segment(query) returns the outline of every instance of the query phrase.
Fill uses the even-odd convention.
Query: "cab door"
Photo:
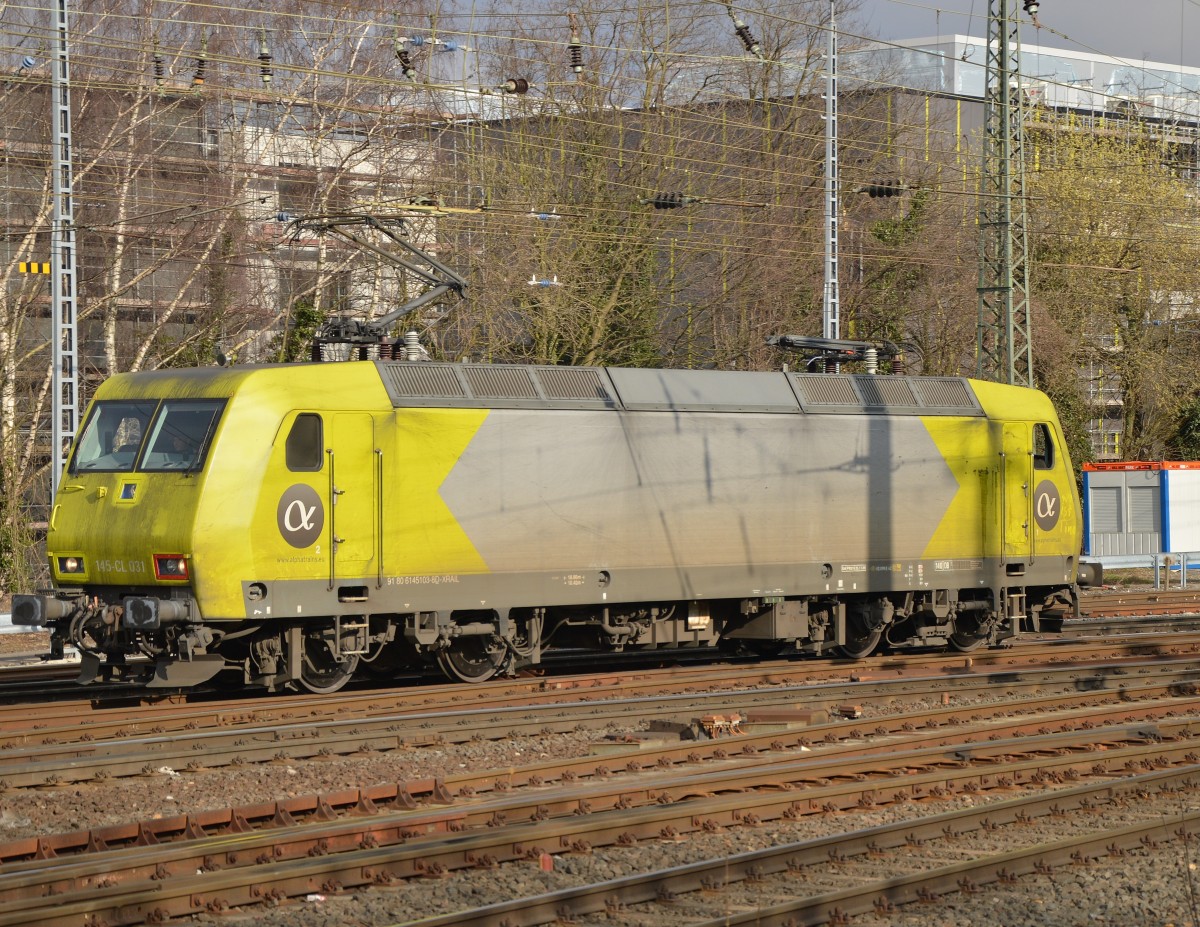
[[[1002,424],[1001,490],[1001,505],[1002,559],[1006,562],[1026,563],[1031,555],[1031,494],[1032,460],[1030,452],[1030,426],[1025,423],[1006,422]]]
[[[376,520],[379,492],[372,416],[365,413],[335,413],[332,418],[327,454],[329,491],[328,508],[331,514],[331,530],[330,537],[333,577],[338,580],[363,579],[374,571],[377,531]]]

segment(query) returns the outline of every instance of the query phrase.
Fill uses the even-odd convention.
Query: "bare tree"
[[[1101,135],[1078,131],[1054,131],[1040,138],[1040,170],[1031,177],[1031,213],[1034,221],[1041,339],[1052,339],[1056,351],[1036,351],[1035,360],[1041,368],[1060,366],[1084,373],[1076,379],[1095,418],[1111,412],[1120,416],[1121,447],[1112,449],[1130,459],[1161,457],[1179,426],[1182,410],[1193,401],[1199,361],[1196,349],[1200,335],[1189,322],[1200,287],[1200,273],[1194,233],[1195,209],[1192,183],[1178,176],[1173,153],[1135,124],[1126,133]]]

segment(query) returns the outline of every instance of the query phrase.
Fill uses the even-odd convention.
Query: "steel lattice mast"
[[[837,81],[837,35],[835,19],[835,0],[831,0],[829,8],[829,21],[827,39],[825,86],[825,210],[826,226],[823,316],[823,338],[840,339],[840,308],[838,270],[839,174],[838,170]]]
[[[1019,85],[1019,22],[1010,12],[1009,0],[989,0],[982,178],[980,191],[977,374],[982,379],[1032,386],[1033,378],[1028,295],[1028,253],[1024,191],[1024,157],[1023,98]],[[1026,10],[1035,15],[1038,4],[1026,2]]]
[[[73,195],[68,18],[67,0],[57,0],[57,50],[53,66],[52,89],[53,138],[52,163],[53,176],[52,255],[52,317],[51,322],[53,398],[50,460],[52,496],[56,491],[61,477],[67,447],[78,430],[79,416],[77,368],[76,273],[75,232],[73,210]]]

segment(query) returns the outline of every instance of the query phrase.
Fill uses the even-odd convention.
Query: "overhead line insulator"
[[[159,50],[158,42],[156,39],[155,44],[155,49],[153,53],[153,64],[155,79],[155,87],[162,88],[165,82],[165,77],[164,60],[162,55]]]
[[[457,39],[441,39],[434,36],[427,37],[418,35],[400,39],[399,41],[407,42],[415,48],[420,48],[427,44],[431,46],[436,50],[442,52],[452,52],[460,50],[469,51],[469,47],[460,45]]]
[[[764,57],[761,46],[750,30],[746,23],[735,14],[731,2],[726,1],[727,12],[733,22],[735,33],[742,42],[746,50],[760,59]]]
[[[677,192],[658,192],[652,197],[639,199],[639,202],[645,205],[651,205],[656,209],[673,209],[701,202],[698,198]]]
[[[202,87],[205,82],[205,76],[207,61],[207,39],[205,35],[202,35],[199,55],[196,60],[196,67],[192,82],[193,87],[198,88]]]
[[[260,69],[261,79],[264,86],[269,86],[273,78],[272,57],[266,41],[266,32],[264,29],[261,34],[260,51],[258,58],[260,65]]]
[[[581,35],[578,28],[575,14],[569,14],[570,31],[570,41],[568,47],[571,70],[577,75],[582,73],[583,67]]]
[[[414,80],[416,76],[416,71],[410,56],[398,41],[396,47],[396,57],[400,65],[403,76],[410,80]]]
[[[908,187],[902,180],[885,180],[859,186],[854,192],[864,193],[872,198],[897,196],[907,191]]]
[[[757,40],[750,31],[748,26],[744,22],[739,19],[735,19],[735,33],[741,40],[747,51],[757,56],[761,56],[761,47]]]

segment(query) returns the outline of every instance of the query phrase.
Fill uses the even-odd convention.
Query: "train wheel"
[[[852,619],[847,622],[847,639],[845,644],[837,646],[837,650],[841,655],[850,659],[863,659],[874,653],[882,638],[883,628],[867,629]]]
[[[988,640],[988,635],[977,635],[969,633],[957,631],[949,637],[949,642],[953,649],[962,652],[970,652],[978,649],[986,644]]]
[[[502,640],[494,636],[473,635],[455,639],[449,648],[438,652],[438,664],[443,673],[453,681],[482,682],[494,676],[502,666],[506,655],[506,648]]]
[[[989,638],[988,629],[980,627],[978,621],[967,619],[960,615],[955,621],[955,631],[949,636],[949,644],[955,650],[962,652],[970,652],[978,649],[986,644]]]
[[[315,694],[326,694],[338,691],[349,682],[358,666],[359,658],[357,654],[344,655],[342,660],[337,660],[326,641],[319,636],[305,635],[304,646],[299,683],[300,687]]]

